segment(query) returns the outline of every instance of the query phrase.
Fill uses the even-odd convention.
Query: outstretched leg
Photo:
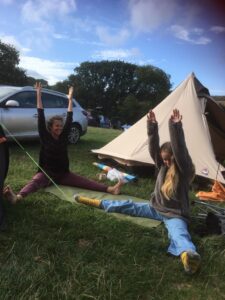
[[[44,173],[40,172],[39,171],[32,179],[32,180],[25,185],[18,194],[15,194],[9,185],[4,190],[4,195],[7,200],[12,204],[16,204],[19,200],[20,201],[27,196],[27,195],[35,192],[41,188],[44,188],[50,185],[51,183],[51,181],[46,177]]]
[[[135,202],[131,200],[110,200],[106,199],[102,200],[89,198],[88,197],[78,196],[75,195],[75,199],[77,202],[85,204],[91,206],[98,207],[110,213],[119,213],[128,215],[136,217],[140,217],[153,219],[161,221],[163,220],[162,216],[152,207],[148,203],[144,202]]]
[[[117,195],[118,193],[119,195],[121,187],[124,183],[121,181],[120,181],[113,186],[107,186],[105,185],[76,174],[71,172],[68,172],[60,179],[58,183],[66,186],[77,187],[85,189],[93,190],[97,191],[106,192]]]
[[[193,274],[198,271],[199,267],[200,267],[201,259],[200,255],[196,252],[196,248],[191,239],[191,237],[188,231],[187,224],[185,221],[179,218],[164,218],[164,222],[166,227],[168,231],[168,235],[170,240],[170,245],[168,249],[168,252],[176,256],[180,256],[184,267],[185,271],[190,274]]]

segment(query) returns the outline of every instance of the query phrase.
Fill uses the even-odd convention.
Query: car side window
[[[19,108],[36,108],[37,104],[36,103],[36,93],[32,91],[23,91],[25,92],[20,92],[10,97],[8,100],[16,100],[19,104]]]
[[[56,95],[46,93],[42,93],[42,97],[43,107],[46,108],[67,108],[68,106],[68,102],[67,98]]]

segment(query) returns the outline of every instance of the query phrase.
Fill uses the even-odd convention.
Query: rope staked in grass
[[[44,170],[33,158],[20,143],[11,133],[1,122],[0,124],[2,125],[3,129],[5,129],[10,136],[16,143],[27,155],[36,166],[40,169],[53,184],[62,194],[68,201],[69,199],[68,197],[63,191],[54,181]]]

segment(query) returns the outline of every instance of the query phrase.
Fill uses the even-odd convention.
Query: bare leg
[[[120,181],[113,186],[106,186],[105,184],[99,183],[84,177],[71,172],[69,172],[63,175],[65,176],[58,182],[59,184],[73,187],[77,187],[86,189],[104,192],[106,192],[117,195],[120,193],[121,186],[125,183],[122,181]]]
[[[22,200],[23,197],[19,194],[17,195],[15,194],[10,186],[6,186],[4,189],[3,194],[7,201],[8,201],[12,204],[16,204],[18,201]]]
[[[107,188],[107,192],[115,195],[121,194],[120,193],[121,188],[124,183],[122,180],[119,180],[114,186],[110,186]]]

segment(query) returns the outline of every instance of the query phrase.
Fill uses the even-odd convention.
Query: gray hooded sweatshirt
[[[163,185],[168,168],[164,163],[160,155],[159,137],[158,130],[158,123],[147,122],[147,131],[149,139],[149,151],[152,158],[158,170],[158,174],[155,186],[154,192],[151,198],[151,206],[155,208],[159,213],[169,218],[176,217],[181,218],[188,221],[189,217],[189,200],[188,196],[189,190],[189,182],[193,175],[193,166],[191,158],[189,154],[186,146],[184,134],[181,122],[174,123],[169,119],[169,129],[171,146],[172,146],[173,155],[178,172],[178,182],[177,187],[174,193],[170,199],[166,199],[161,190],[162,185]]]

